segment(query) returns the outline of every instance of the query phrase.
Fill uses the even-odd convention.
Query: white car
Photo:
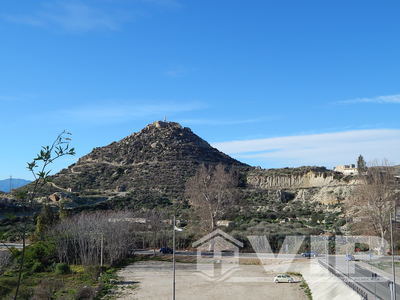
[[[294,281],[294,280],[291,276],[284,274],[281,274],[277,275],[274,279],[274,283],[282,283],[280,282],[293,283]]]

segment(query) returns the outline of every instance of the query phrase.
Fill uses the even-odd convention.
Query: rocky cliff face
[[[255,169],[248,172],[247,179],[247,183],[249,188],[261,190],[270,190],[283,191],[283,193],[290,193],[293,200],[312,201],[316,201],[325,204],[333,204],[338,203],[350,196],[353,189],[357,184],[356,177],[344,176],[339,173],[331,171],[321,167],[302,167],[300,168],[270,169],[269,170]]]

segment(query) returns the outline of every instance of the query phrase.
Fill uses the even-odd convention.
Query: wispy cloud
[[[122,122],[134,119],[140,119],[152,117],[163,120],[164,116],[169,117],[175,116],[177,114],[191,111],[200,110],[207,107],[201,102],[194,102],[178,103],[174,102],[160,104],[131,104],[117,103],[98,105],[80,107],[58,111],[56,115],[61,115],[77,121],[94,122],[99,122],[103,123],[108,122]]]
[[[193,68],[188,68],[184,66],[180,65],[176,65],[178,66],[173,66],[168,69],[163,74],[167,76],[173,78],[183,77],[195,71],[197,71]]]
[[[294,166],[305,165],[318,165],[333,166],[337,164],[341,164],[353,162],[359,154],[363,154],[367,159],[386,158],[395,162],[400,162],[400,129],[373,129],[371,130],[359,130],[319,134],[277,137],[273,138],[246,140],[232,141],[216,143],[213,146],[224,152],[232,155],[237,158],[246,160],[266,163],[268,165]]]
[[[19,100],[19,97],[11,96],[4,96],[0,95],[0,102],[6,102]]]
[[[390,95],[373,97],[369,98],[358,98],[340,101],[336,102],[338,104],[349,104],[364,103],[368,103],[387,104],[400,104],[400,94],[396,94],[394,95]]]
[[[55,1],[42,4],[39,9],[31,14],[2,14],[1,18],[6,21],[21,24],[41,27],[58,28],[72,32],[86,32],[96,30],[115,30],[119,28],[121,24],[131,20],[131,16],[123,12],[111,9],[107,10],[92,6],[80,1]]]
[[[220,126],[229,125],[235,125],[248,124],[264,122],[270,121],[278,119],[278,117],[273,117],[267,118],[263,117],[263,118],[241,119],[232,119],[228,120],[214,119],[187,119],[177,120],[180,122],[184,124],[193,125],[206,125],[215,126],[222,125]]]
[[[166,71],[165,74],[166,75],[169,77],[180,77],[185,75],[186,71],[185,69],[181,67],[176,67],[178,68],[173,68]]]
[[[181,7],[181,3],[177,0],[141,0],[141,2],[146,3],[153,4],[159,6],[173,8],[179,8]]]
[[[16,95],[0,95],[0,102],[14,102],[18,101],[31,100],[36,98],[36,95],[32,94],[18,94]]]

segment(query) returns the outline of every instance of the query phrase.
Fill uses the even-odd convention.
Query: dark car
[[[302,257],[311,258],[313,257],[314,258],[318,256],[318,254],[316,252],[312,251],[308,252],[305,252],[301,254]]]
[[[167,247],[162,247],[159,252],[163,254],[173,254],[173,250],[171,248]]]
[[[346,254],[345,259],[347,261],[356,261],[355,257],[354,256],[350,254]]]

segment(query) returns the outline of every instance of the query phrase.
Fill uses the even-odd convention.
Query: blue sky
[[[220,149],[243,161],[268,168],[273,167],[312,165],[331,166],[353,162],[360,152],[369,160],[386,158],[395,163],[400,163],[400,75],[400,20],[398,16],[400,5],[399,1],[276,1],[268,0],[236,1],[142,0],[18,1],[4,0],[0,9],[0,82],[1,134],[0,179],[9,176],[31,178],[24,167],[42,145],[47,144],[63,129],[71,131],[78,158],[98,146],[102,146],[139,130],[150,122],[164,118],[181,123]],[[70,164],[75,160],[69,159],[55,164],[53,172]]]

